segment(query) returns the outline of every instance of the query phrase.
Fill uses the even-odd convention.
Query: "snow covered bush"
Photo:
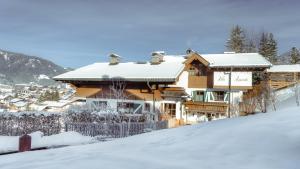
[[[19,135],[31,133],[36,131],[40,131],[44,133],[44,135],[49,135],[61,133],[60,132],[62,128],[61,123],[61,115],[57,113],[41,112],[17,112],[19,113],[11,112],[0,113],[0,135],[17,136]]]
[[[111,123],[132,122],[142,122],[146,121],[146,115],[144,114],[126,114],[107,108],[98,108],[100,109],[92,108],[87,105],[80,105],[82,106],[75,105],[77,106],[72,106],[65,112],[64,116],[64,120],[65,122],[74,123]]]

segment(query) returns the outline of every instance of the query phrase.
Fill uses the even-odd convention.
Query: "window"
[[[196,76],[196,72],[195,67],[190,67],[188,73],[189,71],[189,75],[192,76]]]
[[[138,106],[137,104],[129,102],[118,102],[117,105],[117,111],[120,112],[125,113],[129,113],[127,114],[133,113]]]
[[[189,70],[189,75],[192,76],[206,76],[207,74],[206,66],[202,64],[197,62],[198,63],[193,63],[189,69],[188,72]]]
[[[144,110],[150,112],[150,104],[149,103],[145,103],[144,106]]]
[[[212,93],[214,97],[214,101],[224,101],[225,93],[224,91],[215,91]]]
[[[169,103],[165,103],[165,107],[164,105],[165,109],[165,114],[166,112],[169,116],[173,118],[174,117],[176,117],[176,104]]]
[[[207,76],[207,73],[206,68],[203,64],[199,64],[199,76]]]
[[[205,98],[205,92],[203,91],[193,91],[192,96],[193,99],[191,100],[196,101],[204,102]]]
[[[107,105],[107,102],[105,101],[94,101],[92,102],[96,109],[106,109]]]

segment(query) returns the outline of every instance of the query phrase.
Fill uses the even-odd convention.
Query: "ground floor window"
[[[150,112],[150,104],[149,103],[145,103],[144,106],[144,110],[148,112]]]
[[[94,101],[92,102],[95,107],[95,108],[99,109],[97,108],[101,109],[105,109],[107,106],[107,102],[105,101]]]
[[[204,102],[205,100],[205,92],[203,91],[193,91],[192,95],[193,101],[197,101]]]
[[[223,91],[216,91],[212,92],[214,99],[214,101],[224,101],[225,96],[225,92]]]
[[[167,113],[170,117],[174,118],[172,117],[176,117],[176,104],[172,103],[165,103],[164,107],[165,111],[165,113]]]
[[[134,109],[134,103],[128,102],[118,102],[117,105],[117,110],[123,113],[133,113]]]

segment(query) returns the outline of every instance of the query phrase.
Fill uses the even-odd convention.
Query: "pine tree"
[[[226,46],[228,50],[238,53],[240,53],[244,52],[245,46],[245,36],[244,32],[240,26],[238,25],[237,25],[231,29],[230,37],[227,42]]]
[[[55,92],[53,94],[53,99],[54,101],[58,101],[59,99],[59,93],[56,89]]]
[[[272,63],[276,63],[277,59],[277,43],[272,33],[262,33],[260,41],[259,49],[259,53]]]
[[[262,33],[260,40],[259,47],[259,53],[263,56],[267,58],[268,52],[268,47],[267,45],[268,41],[268,37],[267,33]]]
[[[247,40],[247,41],[245,49],[245,52],[248,53],[253,53],[257,52],[256,46],[253,40],[251,39]]]
[[[292,49],[291,49],[289,57],[290,57],[290,63],[292,64],[296,64],[300,62],[300,55],[299,51],[296,47],[292,47]]]
[[[269,34],[268,43],[267,42],[268,46],[268,54],[269,52],[268,57],[270,62],[272,63],[276,63],[277,61],[277,43],[272,33]]]

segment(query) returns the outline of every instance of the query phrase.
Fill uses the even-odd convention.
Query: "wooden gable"
[[[195,60],[197,60],[203,64],[203,65],[208,66],[209,64],[209,62],[202,57],[202,56],[197,53],[193,53],[189,55],[187,59],[184,63],[186,66],[190,64]]]

